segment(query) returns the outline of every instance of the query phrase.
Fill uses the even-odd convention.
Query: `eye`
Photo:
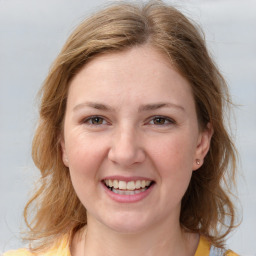
[[[155,116],[157,117],[152,118],[150,122],[149,123],[154,125],[161,126],[173,124],[175,123],[175,121],[169,118],[160,116]]]
[[[98,116],[92,116],[94,117],[89,117],[84,120],[83,123],[85,123],[91,125],[97,125],[95,126],[99,125],[102,125],[107,124],[106,120],[103,119],[105,118]]]

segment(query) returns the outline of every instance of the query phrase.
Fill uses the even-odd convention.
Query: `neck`
[[[72,248],[71,252],[72,256],[81,256],[85,255],[96,256],[101,256],[104,251],[104,256],[131,256],[129,255],[138,256],[144,255],[147,256],[164,256],[168,255],[187,256],[194,255],[199,241],[199,235],[184,232],[180,225],[160,225],[153,227],[149,230],[144,230],[140,232],[131,234],[120,233],[110,229],[99,223],[90,224],[89,221],[87,226],[75,235],[72,244]]]

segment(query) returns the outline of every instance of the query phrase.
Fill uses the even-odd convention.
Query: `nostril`
[[[130,166],[136,163],[141,163],[143,162],[145,158],[145,154],[143,150],[137,147],[131,148],[122,148],[118,147],[120,148],[111,148],[108,154],[108,159],[113,162],[122,166]]]
[[[129,166],[135,163],[139,163],[144,161],[145,157],[145,153],[144,153],[142,145],[140,145],[140,139],[137,135],[134,129],[136,128],[132,127],[128,124],[126,124],[126,127],[120,127],[120,132],[119,130],[118,134],[113,135],[112,142],[112,144],[109,150],[108,155],[109,160],[113,162],[122,166]]]

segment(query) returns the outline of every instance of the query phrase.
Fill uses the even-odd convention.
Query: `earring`
[[[196,159],[196,164],[199,165],[200,165],[200,160],[198,159]]]

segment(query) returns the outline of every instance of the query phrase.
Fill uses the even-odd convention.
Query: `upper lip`
[[[113,180],[124,181],[128,182],[131,181],[144,180],[149,181],[153,181],[153,179],[145,177],[140,176],[136,176],[128,177],[117,175],[111,175],[113,176],[108,176],[103,178],[102,180]]]

